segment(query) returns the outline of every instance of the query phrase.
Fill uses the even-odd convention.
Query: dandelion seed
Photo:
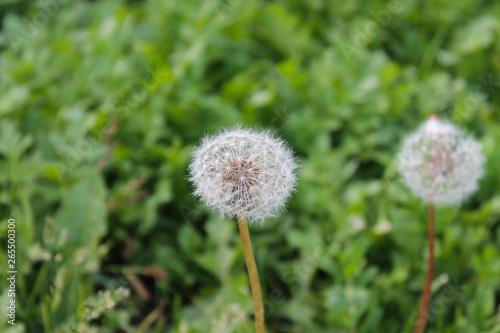
[[[247,222],[264,221],[268,218],[275,216],[277,212],[284,208],[287,199],[295,187],[297,165],[291,151],[284,142],[271,136],[268,132],[257,132],[241,127],[223,131],[212,137],[205,137],[202,143],[194,152],[194,159],[189,167],[190,179],[195,186],[195,194],[206,204],[218,210],[222,216],[226,216],[230,218],[237,216],[242,243],[254,301],[256,333],[265,333],[264,309],[259,279],[250,239]]]
[[[428,265],[425,284],[422,295],[421,303],[414,333],[423,333],[425,328],[429,304],[431,297],[431,286],[433,278],[435,261],[434,254],[434,223],[435,217],[434,204],[458,204],[478,189],[478,180],[483,176],[483,165],[485,160],[481,152],[482,145],[472,138],[468,137],[451,123],[440,120],[434,115],[404,140],[402,151],[398,154],[399,170],[407,186],[417,195],[429,203],[428,222],[428,230],[429,248]]]

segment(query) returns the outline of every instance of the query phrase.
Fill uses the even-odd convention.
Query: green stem
[[[252,294],[254,303],[255,315],[255,319],[256,333],[265,333],[264,308],[262,298],[261,288],[257,269],[253,252],[249,233],[247,221],[239,216],[238,221],[241,239],[242,243],[248,272],[250,281]]]

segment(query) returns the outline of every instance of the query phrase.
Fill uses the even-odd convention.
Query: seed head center
[[[455,166],[455,162],[450,149],[447,144],[441,142],[437,142],[434,151],[432,155],[429,159],[430,165],[429,172],[432,179],[435,179],[439,176],[445,176],[453,170]]]
[[[249,190],[251,186],[255,185],[258,181],[258,177],[260,173],[259,167],[252,162],[244,159],[240,159],[238,160],[232,160],[228,162],[222,171],[222,178],[224,182],[230,186],[232,192],[236,192],[245,191]]]

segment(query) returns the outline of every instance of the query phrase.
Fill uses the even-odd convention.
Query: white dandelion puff
[[[435,115],[430,118],[404,140],[402,149],[398,156],[398,168],[403,177],[405,184],[418,196],[429,202],[454,205],[460,203],[478,189],[478,180],[483,176],[483,166],[485,159],[481,151],[483,146],[473,138],[466,135],[449,122],[439,120]]]
[[[237,127],[233,129],[227,129],[214,136],[208,136],[204,138],[200,146],[196,148],[193,154],[193,162],[189,165],[190,179],[196,188],[194,194],[200,198],[205,204],[218,210],[222,215],[230,218],[238,216],[252,222],[263,222],[268,218],[275,216],[281,210],[285,208],[285,202],[295,188],[297,164],[290,148],[281,140],[274,138],[268,131],[257,132],[247,128]]]

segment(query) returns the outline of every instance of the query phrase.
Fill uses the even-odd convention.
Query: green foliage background
[[[252,226],[251,233],[265,299],[269,332],[412,332],[424,282],[426,259],[426,205],[403,186],[395,169],[395,156],[402,138],[433,113],[456,123],[481,141],[488,161],[479,191],[460,207],[440,207],[437,211],[437,262],[428,332],[500,333],[500,108],[500,20],[500,3],[492,1],[287,1],[237,0],[183,1],[164,0],[134,1],[58,1],[38,2],[11,0],[0,3],[0,216],[0,284],[1,332],[252,332],[252,299],[236,222],[223,220],[192,197],[186,171],[192,149],[206,133],[213,133],[222,126],[240,124],[272,130],[292,145],[301,163],[298,189],[290,201],[288,212],[262,226]],[[17,326],[7,325],[6,241],[8,217],[17,220]],[[111,311],[102,291],[109,290],[117,304]],[[121,286],[131,289],[127,298],[114,289]]]

